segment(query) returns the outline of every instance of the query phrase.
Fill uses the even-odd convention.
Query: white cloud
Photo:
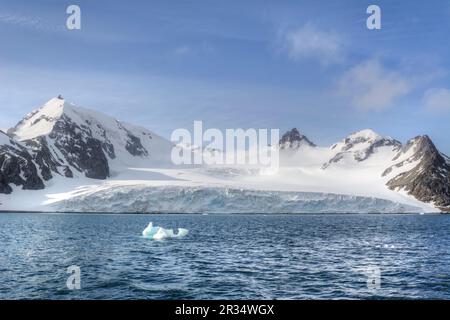
[[[181,46],[175,49],[175,54],[180,55],[184,55],[188,54],[192,52],[192,48],[191,47],[187,45],[182,45],[184,46]]]
[[[191,45],[183,45],[176,48],[175,47],[174,53],[179,56],[193,55],[198,54],[206,53],[210,53],[214,51],[213,47],[209,44],[205,42],[203,42],[203,43]]]
[[[64,26],[62,24],[59,26],[50,25],[45,21],[37,17],[26,16],[14,14],[4,13],[0,13],[0,23],[18,26],[20,27],[31,28],[40,31],[54,31],[52,32],[64,30]]]
[[[450,91],[449,89],[441,88],[434,88],[436,89],[431,89],[426,91],[423,101],[425,106],[428,110],[439,111],[445,111],[450,110]]]
[[[353,106],[360,109],[368,111],[373,110],[381,110],[392,106],[394,100],[407,94],[411,91],[413,86],[412,81],[398,72],[389,70],[382,65],[376,60],[369,60],[354,67],[345,73],[338,82],[338,90],[340,94],[349,98]]]
[[[330,32],[319,30],[310,24],[306,24],[306,25],[296,30],[281,33],[281,37],[283,44],[283,48],[291,59],[295,61],[299,61],[305,59],[318,59],[323,65],[327,65],[337,63],[341,63],[344,59],[344,51],[343,53],[344,42],[343,38],[338,34],[334,32]]]

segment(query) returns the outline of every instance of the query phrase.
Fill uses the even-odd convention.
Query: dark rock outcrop
[[[24,147],[11,139],[8,144],[0,145],[0,193],[10,194],[12,191],[11,183],[17,186],[21,186],[25,190],[38,190],[44,188],[44,184],[38,173],[36,166],[33,161],[32,157],[25,147]]]
[[[144,148],[140,139],[134,135],[128,130],[118,121],[117,120],[117,124],[120,130],[124,131],[126,133],[127,139],[126,143],[125,148],[131,155],[136,156],[140,156],[140,157],[149,155],[148,151]],[[153,137],[149,136],[150,140]]]
[[[88,126],[80,126],[64,115],[55,124],[52,131],[49,136],[54,142],[55,147],[60,151],[69,165],[81,172],[84,172],[86,177],[96,179],[106,179],[110,176],[108,161],[104,151],[113,154],[114,150],[112,144],[93,138],[91,130]]]
[[[307,145],[311,147],[316,147],[316,145],[310,141],[307,137],[299,132],[297,128],[293,128],[293,129],[289,131],[284,134],[283,135],[280,140],[279,143],[281,149],[294,148],[294,149],[300,147],[301,144]]]
[[[407,144],[397,157],[401,156],[401,153],[405,153],[414,147],[414,152],[412,156],[396,165],[397,169],[409,163],[419,162],[414,168],[400,174],[388,181],[387,185],[390,189],[395,190],[400,189],[404,190],[417,199],[424,202],[432,203],[443,211],[450,212],[450,159],[439,152],[431,140],[428,136],[421,136],[413,139]],[[385,170],[384,176],[393,171],[392,167]]]
[[[137,137],[128,132],[128,139],[127,143],[125,147],[126,149],[131,155],[136,156],[146,156],[148,155],[148,151],[142,146],[141,140]]]
[[[52,172],[58,172],[58,167],[62,167],[61,163],[64,161],[60,159],[55,159],[48,146],[46,139],[44,137],[40,137],[35,139],[26,141],[24,142],[31,152],[34,160],[38,167],[44,180],[48,181],[53,178]]]

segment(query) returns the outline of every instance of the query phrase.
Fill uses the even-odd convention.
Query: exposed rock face
[[[81,172],[84,172],[86,177],[96,179],[105,179],[110,176],[108,161],[105,152],[113,158],[115,157],[113,145],[108,140],[102,141],[95,139],[89,126],[79,125],[66,116],[64,114],[55,124],[52,131],[48,137],[54,141],[55,147],[60,151],[69,165]]]
[[[418,163],[413,169],[402,173],[389,180],[387,184],[390,189],[395,190],[399,189],[404,190],[420,201],[434,203],[434,205],[444,211],[450,212],[450,161],[448,157],[440,153],[428,136],[421,136],[413,139],[398,153],[397,158],[411,150],[413,148],[412,156],[400,162],[397,166],[397,169],[409,163]],[[389,174],[394,168],[388,168],[383,175]]]
[[[46,139],[44,137],[40,137],[35,139],[26,141],[24,143],[29,150],[33,158],[39,169],[44,180],[47,181],[53,178],[52,172],[58,172],[58,168],[62,166],[62,160],[58,159],[55,159],[48,146]]]
[[[291,148],[296,149],[300,147],[302,145],[306,145],[312,147],[316,147],[316,145],[310,141],[307,137],[300,133],[297,128],[293,128],[293,129],[285,133],[281,138],[279,142],[280,148],[282,149],[286,149]]]
[[[73,173],[70,169],[69,167],[65,167],[63,170],[64,176],[68,178],[73,178]]]
[[[0,145],[0,193],[8,194],[12,192],[12,188],[9,184],[13,184],[17,186],[22,186],[23,189],[28,190],[36,190],[45,188],[42,180],[39,176],[38,171],[33,161],[32,157],[25,147],[14,141],[1,132],[0,131],[1,139],[4,143]]]
[[[128,130],[119,123],[118,122],[118,127],[122,130],[126,132],[127,138],[128,138],[125,147],[126,149],[131,155],[136,156],[140,156],[140,157],[149,155],[148,151],[144,148],[140,139],[134,135]],[[151,140],[151,135],[150,138]]]

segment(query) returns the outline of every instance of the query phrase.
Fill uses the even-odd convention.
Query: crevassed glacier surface
[[[55,210],[67,212],[158,213],[201,213],[205,212],[212,213],[416,213],[421,212],[421,208],[378,198],[326,193],[270,191],[232,188],[206,187],[161,186],[113,186],[84,194],[78,195],[53,204]]]

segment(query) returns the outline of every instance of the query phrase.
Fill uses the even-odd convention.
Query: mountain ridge
[[[67,178],[78,172],[84,174],[87,178],[100,179],[106,179],[110,177],[111,173],[109,164],[120,155],[123,162],[135,158],[150,158],[150,150],[153,146],[153,140],[166,145],[165,149],[169,150],[170,142],[143,128],[122,122],[99,112],[75,106],[66,102],[62,97],[52,99],[42,107],[31,112],[14,127],[8,130],[8,135],[28,146],[37,150],[37,157],[47,160],[44,166],[51,168],[53,173],[62,174],[55,168],[62,167]]]

